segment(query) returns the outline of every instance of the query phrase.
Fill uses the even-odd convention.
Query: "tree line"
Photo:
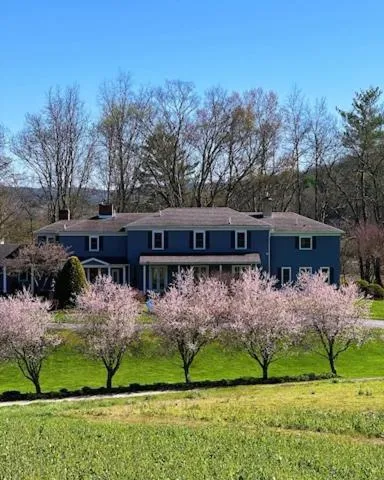
[[[69,208],[74,219],[87,213],[94,188],[103,200],[114,203],[117,211],[151,211],[167,207],[208,206],[229,206],[245,211],[261,211],[263,198],[268,194],[273,200],[273,209],[280,211],[292,210],[318,220],[336,224],[345,228],[355,240],[354,228],[358,225],[373,225],[381,227],[384,216],[384,114],[381,88],[371,87],[356,93],[348,110],[330,111],[324,98],[310,103],[299,89],[294,88],[286,99],[280,100],[275,92],[257,88],[242,92],[229,92],[220,87],[212,87],[201,95],[191,82],[169,81],[160,86],[144,87],[133,85],[129,74],[121,73],[114,79],[103,83],[99,89],[97,118],[91,118],[76,86],[50,89],[39,113],[27,113],[22,131],[0,134],[0,236],[16,236],[20,228],[12,227],[23,218],[33,230],[37,217],[40,223],[56,221],[60,209]],[[373,276],[378,256],[372,261],[358,251],[361,277]],[[8,187],[27,184],[39,187],[39,196],[31,198],[30,191]],[[12,162],[24,168],[22,181],[13,173]]]
[[[139,318],[142,309],[135,290],[128,286],[115,284],[110,277],[100,275],[93,284],[88,284],[77,294],[72,317],[78,324],[84,352],[102,363],[106,370],[106,388],[111,390],[113,379],[128,349],[132,347],[144,329],[149,329],[161,339],[171,352],[177,352],[184,372],[185,382],[190,383],[190,367],[201,350],[210,342],[217,341],[243,349],[260,367],[263,380],[268,380],[269,366],[290,348],[305,344],[327,359],[332,374],[336,374],[336,362],[340,355],[353,345],[360,345],[368,337],[362,321],[367,315],[368,303],[359,296],[356,285],[352,284],[338,289],[326,282],[324,276],[303,274],[296,286],[287,285],[279,289],[275,288],[276,280],[258,271],[248,270],[229,281],[214,277],[200,277],[197,281],[192,268],[179,273],[170,287],[162,297],[153,293],[151,301],[152,322],[145,327]],[[33,296],[29,291],[25,290],[7,298],[0,296],[0,346],[3,359],[14,360],[24,376],[34,384],[37,393],[41,393],[40,375],[44,360],[64,340],[52,331],[52,316],[50,303]]]

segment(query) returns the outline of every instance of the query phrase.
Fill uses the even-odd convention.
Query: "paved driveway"
[[[367,319],[365,320],[364,321],[365,325],[370,328],[384,328],[384,320],[377,320]]]
[[[53,322],[49,325],[51,329],[62,330],[66,329],[74,331],[78,330],[81,328],[81,324],[71,323],[65,323]],[[384,320],[378,320],[366,319],[365,318],[364,323],[367,328],[377,328],[384,329]],[[146,323],[145,327],[150,327],[151,325]]]

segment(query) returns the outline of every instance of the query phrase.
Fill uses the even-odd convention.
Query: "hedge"
[[[19,391],[4,391],[0,396],[0,402],[11,401],[57,399],[76,397],[90,397],[100,395],[109,395],[127,393],[152,392],[165,391],[186,391],[190,390],[240,386],[244,386],[301,382],[329,379],[336,378],[336,376],[330,373],[319,374],[311,373],[294,376],[271,377],[265,380],[257,377],[244,377],[233,379],[210,380],[198,381],[187,383],[183,382],[177,383],[161,383],[145,384],[133,383],[127,386],[121,386],[108,389],[105,387],[93,388],[85,386],[80,389],[71,391],[67,389],[63,388],[58,391],[46,392],[38,394],[34,393],[22,393]]]

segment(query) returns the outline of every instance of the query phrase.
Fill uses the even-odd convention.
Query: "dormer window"
[[[97,236],[90,236],[89,239],[89,251],[98,252],[99,250],[99,237]]]
[[[247,249],[247,235],[246,231],[242,230],[239,230],[235,232],[235,249]]]
[[[163,250],[164,248],[164,232],[162,231],[153,231],[152,234],[152,249],[155,250]]]
[[[204,250],[206,247],[206,232],[204,231],[194,231],[193,239],[194,239],[193,245],[195,250]]]

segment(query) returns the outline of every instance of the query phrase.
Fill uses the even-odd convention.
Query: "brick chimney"
[[[60,209],[59,212],[59,217],[58,215],[59,220],[70,220],[70,210],[68,209]]]
[[[98,213],[99,218],[110,218],[114,216],[114,209],[113,204],[100,203],[99,206],[99,215]]]

